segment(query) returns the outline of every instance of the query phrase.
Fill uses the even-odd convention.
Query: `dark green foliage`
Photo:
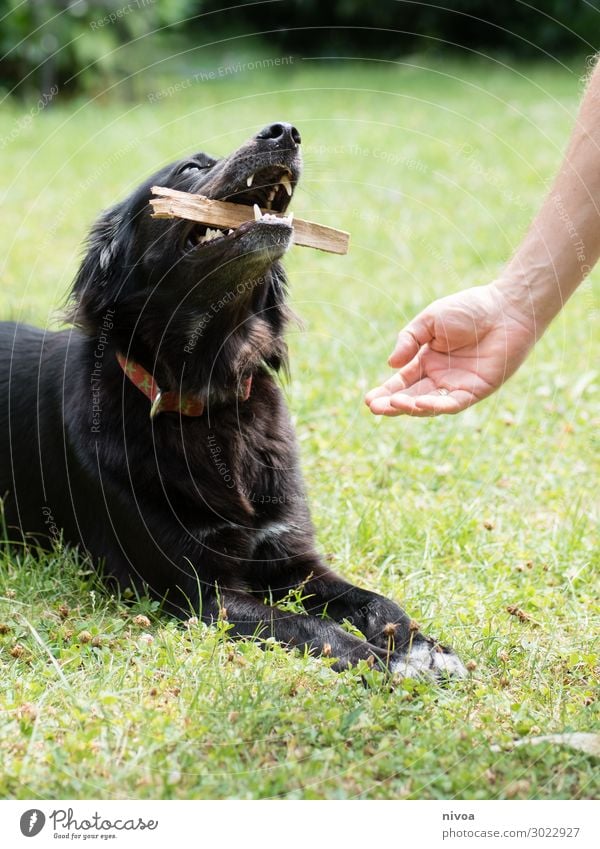
[[[595,0],[534,0],[531,4],[517,0],[438,0],[430,3],[417,0],[383,0],[367,3],[362,0],[282,0],[277,2],[240,6],[236,13],[236,24],[250,32],[271,32],[269,38],[282,46],[307,54],[342,54],[355,56],[398,56],[408,50],[447,47],[456,47],[474,50],[502,50],[513,54],[539,56],[543,53],[592,52],[600,46],[600,3]],[[225,4],[219,0],[205,0],[201,5],[203,11],[222,9]],[[226,26],[226,17],[222,14],[211,18],[213,26]]]
[[[34,91],[50,94],[56,89],[72,91],[110,82],[128,74],[129,48],[132,43],[158,30],[163,39],[187,16],[191,5],[190,0],[27,0],[0,0],[0,87],[22,94]]]

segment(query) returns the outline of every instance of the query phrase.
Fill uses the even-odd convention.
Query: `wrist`
[[[502,309],[511,317],[528,329],[536,340],[540,338],[554,318],[560,311],[564,303],[556,280],[537,279],[535,275],[528,277],[523,274],[509,274],[501,277],[492,282],[490,286],[500,300]]]

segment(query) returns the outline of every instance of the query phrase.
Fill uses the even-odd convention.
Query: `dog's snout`
[[[301,144],[301,137],[299,132],[296,127],[288,123],[283,122],[279,122],[265,126],[256,136],[257,139],[267,141],[274,146],[281,148],[295,148]]]

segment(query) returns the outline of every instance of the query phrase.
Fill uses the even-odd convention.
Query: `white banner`
[[[0,845],[5,849],[28,846],[32,849],[73,844],[98,846],[112,845],[119,849],[131,847],[160,847],[164,849],[201,849],[205,846],[233,849],[320,849],[324,846],[367,849],[384,845],[391,849],[453,847],[509,847],[513,849],[541,847],[595,849],[599,846],[600,803],[592,801],[472,801],[134,801],[29,801],[0,801]]]

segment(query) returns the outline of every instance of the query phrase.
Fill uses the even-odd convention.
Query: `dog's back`
[[[61,458],[64,454],[60,387],[64,385],[63,374],[69,340],[69,333],[53,333],[25,325],[3,321],[0,325],[0,495],[3,499],[6,524],[10,530],[9,537],[34,535],[39,542],[48,537],[48,526],[53,524],[47,511],[48,488],[54,489],[63,479]],[[51,468],[47,458],[51,458]]]

